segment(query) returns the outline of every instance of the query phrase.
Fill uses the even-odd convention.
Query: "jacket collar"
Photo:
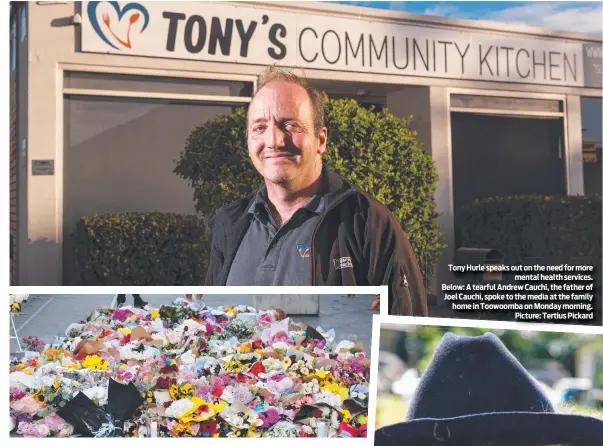
[[[342,196],[356,191],[354,186],[338,174],[328,168],[324,161],[321,176],[321,188],[319,193],[323,195],[324,203],[324,209],[328,212],[330,205],[341,198]],[[258,194],[266,194],[266,187],[263,183],[255,192],[239,202],[240,204],[231,212],[227,212],[232,216],[233,223],[228,233],[234,233],[238,231],[240,227],[249,224],[253,215],[253,206],[255,206]]]

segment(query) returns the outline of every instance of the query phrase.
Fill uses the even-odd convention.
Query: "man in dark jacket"
[[[324,106],[321,94],[308,86],[304,79],[272,66],[260,76],[256,93],[249,107],[247,135],[249,154],[254,166],[264,178],[264,184],[252,195],[221,208],[212,221],[212,252],[205,285],[299,285],[347,286],[366,285],[389,285],[389,314],[427,315],[426,295],[421,274],[414,254],[407,237],[387,208],[372,197],[327,168],[321,159],[325,151],[328,131],[324,124]]]

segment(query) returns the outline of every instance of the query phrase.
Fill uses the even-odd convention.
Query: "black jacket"
[[[427,316],[426,294],[421,274],[413,251],[406,235],[387,208],[371,196],[354,187],[340,176],[324,168],[322,182],[326,210],[315,227],[311,245],[311,284],[321,286],[350,286],[389,285],[389,314]],[[225,286],[236,253],[253,217],[247,212],[256,194],[244,199],[240,199],[220,209],[211,222],[212,236],[211,257],[205,284],[209,286]],[[350,260],[352,267],[348,267]]]

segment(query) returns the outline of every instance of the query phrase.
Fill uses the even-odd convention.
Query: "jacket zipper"
[[[315,280],[315,255],[314,257],[315,249],[315,236],[320,226],[326,217],[329,212],[330,212],[337,206],[347,198],[354,192],[357,191],[354,189],[350,189],[332,203],[322,216],[321,215],[313,231],[311,241],[311,251],[312,255],[311,270],[311,285],[314,286],[316,285]]]

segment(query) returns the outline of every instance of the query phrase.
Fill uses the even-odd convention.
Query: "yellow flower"
[[[348,392],[347,388],[336,383],[326,383],[322,386],[322,390],[327,390],[334,394],[334,395],[338,395],[344,400],[348,399]]]
[[[43,406],[46,406],[46,402],[44,397],[42,393],[43,393],[43,388],[39,388],[32,394],[33,398],[40,404]]]
[[[282,363],[284,369],[288,369],[291,365],[292,364],[292,360],[288,357],[284,357],[286,358],[283,358]]]
[[[25,366],[21,363],[19,363],[16,365],[16,369],[18,370],[22,370],[24,367]]]
[[[242,370],[240,368],[236,368],[234,371],[237,373],[238,373]]]
[[[24,373],[28,375],[32,375],[33,374],[33,370],[31,368],[27,368],[23,370]]]
[[[263,350],[261,349],[255,349],[254,352],[260,354],[264,353],[263,352]]]
[[[151,312],[151,320],[154,320],[160,317],[159,311],[155,308],[153,308]]]
[[[221,434],[217,433],[213,435],[213,438],[218,438],[221,436],[219,435]]]
[[[318,378],[323,379],[325,379],[327,375],[330,373],[324,370],[325,369],[321,369],[317,371],[316,370],[315,374]]]
[[[188,399],[194,403],[193,407],[178,417],[182,422],[188,423],[192,421],[201,422],[209,419],[213,417],[221,411],[227,406],[227,403],[223,401],[218,404],[211,404],[206,402],[202,399],[197,397],[192,397]],[[200,413],[196,411],[202,406],[206,406],[205,410]]]
[[[16,311],[20,310],[20,304],[15,302],[11,305],[11,309],[12,311]]]
[[[109,363],[97,355],[88,355],[81,364],[82,366],[91,370],[105,370],[109,367]]]
[[[357,421],[360,425],[364,425],[368,423],[368,416],[363,414],[364,415],[360,415],[357,417]]]
[[[345,409],[340,410],[340,412],[343,416],[343,422],[347,423],[351,417],[351,413],[347,410]]]
[[[251,345],[248,343],[244,343],[246,344],[241,344],[239,349],[241,353],[250,353],[251,351]]]
[[[128,335],[126,334],[131,334],[131,330],[127,328],[123,327],[119,328],[118,331],[122,333]]]
[[[177,385],[176,384],[172,384],[169,389],[169,393],[172,399],[175,400],[179,399],[179,390]]]
[[[67,364],[66,368],[71,369],[80,369],[80,365],[76,363],[73,363],[68,365]]]

